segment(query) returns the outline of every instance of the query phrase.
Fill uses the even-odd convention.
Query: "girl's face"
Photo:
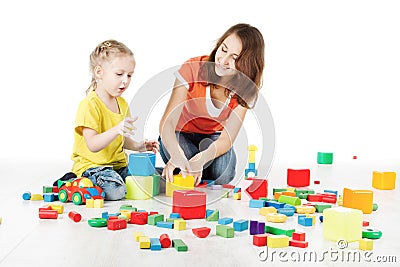
[[[98,77],[101,81],[98,85],[98,89],[105,90],[110,96],[115,97],[121,96],[121,95],[128,87],[130,83],[132,75],[133,75],[135,66],[135,61],[133,56],[129,55],[124,55],[120,56],[113,57],[110,61],[105,61],[102,65],[97,73]]]
[[[215,57],[215,71],[218,76],[226,76],[233,75],[236,69],[235,64],[236,60],[240,54],[242,49],[242,44],[240,39],[235,34],[231,34],[224,40],[217,50]]]

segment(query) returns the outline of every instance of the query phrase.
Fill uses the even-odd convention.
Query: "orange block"
[[[364,214],[368,214],[372,213],[373,201],[373,192],[370,190],[353,190],[346,188],[344,188],[343,195],[343,207],[351,208],[361,210]]]
[[[383,172],[373,171],[372,183],[372,187],[377,189],[386,190],[390,190],[395,189],[396,177],[396,172]]]

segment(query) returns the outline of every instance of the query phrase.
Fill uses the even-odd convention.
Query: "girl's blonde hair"
[[[92,79],[90,85],[86,91],[86,93],[96,89],[97,83],[94,71],[96,66],[101,65],[105,61],[110,60],[112,57],[124,55],[128,55],[133,56],[133,52],[125,45],[122,43],[112,39],[101,42],[90,55],[90,64],[89,64],[91,75],[92,73]]]

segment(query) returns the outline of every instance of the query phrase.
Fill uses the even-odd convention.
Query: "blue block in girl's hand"
[[[155,161],[156,157],[154,153],[133,153],[129,155],[129,160],[128,167],[130,175],[145,176],[153,175],[155,172]]]

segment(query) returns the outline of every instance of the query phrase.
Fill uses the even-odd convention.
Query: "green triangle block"
[[[218,221],[219,219],[219,210],[215,210],[214,212],[209,215],[206,219],[206,221]]]

